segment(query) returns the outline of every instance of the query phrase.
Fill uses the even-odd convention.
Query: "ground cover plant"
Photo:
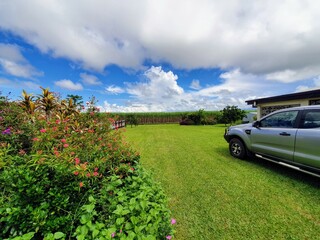
[[[40,96],[34,97],[24,92],[21,102],[11,102],[6,98],[1,98],[0,107],[0,239],[14,239],[18,240],[39,239],[171,239],[173,235],[173,223],[164,193],[159,185],[154,182],[149,174],[144,171],[139,162],[139,154],[126,143],[121,129],[112,130],[111,125],[113,121],[108,114],[97,114],[98,108],[94,107],[92,102],[88,102],[88,112],[80,114],[71,99],[61,100],[48,90],[43,88]]]
[[[144,167],[154,172],[157,179],[161,184],[170,200],[169,205],[177,221],[175,239],[318,239],[320,222],[320,179],[258,159],[243,161],[232,158],[228,151],[228,146],[223,138],[224,124],[211,126],[180,126],[176,124],[171,125],[145,125],[134,128],[128,128],[126,134],[129,140],[141,153],[141,162]]]

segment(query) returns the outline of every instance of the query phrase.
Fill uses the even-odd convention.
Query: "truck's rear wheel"
[[[230,140],[229,145],[229,150],[231,155],[236,158],[243,159],[246,157],[246,150],[245,146],[242,141],[237,138],[234,138]]]

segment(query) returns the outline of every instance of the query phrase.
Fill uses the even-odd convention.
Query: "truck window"
[[[298,114],[298,111],[288,111],[284,112],[276,113],[272,115],[267,117],[260,121],[260,127],[279,128],[293,128],[296,118]]]
[[[318,110],[310,110],[306,111],[302,119],[302,128],[319,128],[320,126],[320,111]]]

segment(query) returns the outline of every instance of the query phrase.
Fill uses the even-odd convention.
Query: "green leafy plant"
[[[221,112],[222,114],[220,120],[220,122],[226,124],[230,124],[234,123],[239,120],[240,120],[247,115],[245,111],[240,109],[236,106],[226,106]]]

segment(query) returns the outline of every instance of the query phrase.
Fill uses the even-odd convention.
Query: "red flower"
[[[98,176],[99,174],[99,173],[95,171],[93,174],[94,176]]]
[[[33,138],[33,141],[39,141],[39,139],[37,138]]]
[[[97,166],[94,170],[94,171],[98,171],[98,170]]]
[[[92,175],[89,173],[87,173],[86,176],[89,177]]]
[[[83,187],[84,183],[83,185],[83,182],[80,182],[79,184],[80,188]]]
[[[46,129],[41,129],[40,131],[41,133],[45,133],[46,131]]]
[[[66,148],[70,145],[68,144],[64,144],[63,147]]]
[[[61,141],[62,143],[66,143],[66,139],[61,139]]]
[[[79,173],[78,171],[75,171],[74,174],[75,175],[77,176]]]
[[[75,163],[76,165],[80,164],[80,159],[79,158],[75,158]]]

